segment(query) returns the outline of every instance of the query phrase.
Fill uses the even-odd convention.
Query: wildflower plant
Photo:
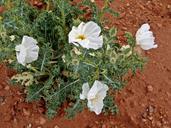
[[[117,29],[113,27],[109,29],[105,29],[104,13],[110,13],[115,16],[120,16],[115,11],[110,8],[110,4],[113,0],[104,0],[104,7],[98,8],[95,3],[90,0],[85,0],[75,5],[69,0],[44,0],[44,9],[37,9],[36,7],[30,6],[27,1],[20,0],[6,1],[1,2],[4,6],[9,7],[2,16],[3,18],[0,22],[0,61],[3,62],[16,69],[18,73],[10,79],[15,83],[20,83],[25,88],[27,96],[27,101],[44,100],[47,109],[46,114],[51,118],[56,115],[61,106],[65,103],[69,104],[66,109],[68,117],[72,117],[86,107],[98,114],[102,112],[115,114],[118,110],[114,100],[115,91],[123,88],[126,82],[124,76],[131,71],[135,74],[137,69],[142,69],[145,61],[145,59],[136,53],[134,49],[136,46],[136,39],[129,33],[124,34],[127,39],[127,45],[123,46],[118,43],[117,34]],[[91,17],[87,20],[84,16],[85,10],[80,9],[80,6],[88,7],[92,10]]]

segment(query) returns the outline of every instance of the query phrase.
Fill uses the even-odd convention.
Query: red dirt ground
[[[116,26],[119,30],[119,36],[123,35],[124,31],[130,31],[134,33],[139,28],[141,24],[147,22],[152,26],[152,30],[155,34],[157,43],[159,47],[157,49],[151,50],[144,54],[150,59],[143,72],[144,73],[137,73],[137,76],[131,78],[127,86],[122,90],[116,94],[116,102],[120,109],[119,115],[113,116],[106,116],[102,115],[98,116],[86,110],[76,116],[73,120],[69,120],[65,119],[63,114],[57,116],[53,119],[49,120],[43,115],[44,109],[42,102],[36,103],[26,103],[24,99],[25,95],[22,90],[17,87],[9,86],[8,79],[14,73],[7,69],[4,65],[0,65],[0,128],[171,128],[171,56],[171,9],[171,0],[125,0],[122,3],[120,0],[116,0],[111,6],[121,13],[121,17],[118,19],[107,16],[111,22],[110,26]],[[98,5],[102,5],[102,0],[97,0]]]

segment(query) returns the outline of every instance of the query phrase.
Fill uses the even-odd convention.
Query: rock
[[[24,108],[23,111],[24,116],[30,116],[30,111],[29,111]]]
[[[121,30],[126,31],[128,30],[127,27],[122,27]]]
[[[142,114],[142,118],[144,118],[144,119],[148,117],[146,116],[148,116],[146,112]]]
[[[43,128],[40,126],[36,127],[39,128]]]
[[[104,124],[103,123],[102,128],[106,128],[108,127]]]
[[[157,121],[156,124],[157,127],[161,127],[162,125],[160,121]]]
[[[153,92],[153,88],[150,84],[148,87],[147,85],[147,91],[149,92]]]
[[[39,117],[36,121],[35,119],[35,123],[41,125],[45,124],[46,123],[46,119],[43,117]]]
[[[18,122],[16,118],[13,119],[13,120],[16,125]]]
[[[171,97],[171,93],[170,92],[166,92],[167,97]]]
[[[44,117],[40,117],[39,120],[41,122],[38,122],[42,125],[46,123],[46,119]]]
[[[167,9],[171,9],[171,5],[167,5]]]
[[[55,125],[54,128],[61,128],[57,125]]]
[[[28,128],[32,128],[32,124],[30,123],[25,127]]]
[[[146,119],[142,119],[142,122],[146,122],[147,120]]]
[[[7,91],[11,88],[7,85],[4,89]]]
[[[128,3],[125,5],[128,7],[131,5]]]
[[[138,103],[143,107],[147,106],[143,103]]]
[[[99,124],[99,122],[97,121],[95,121],[95,124]]]
[[[153,102],[156,101],[152,98],[148,100],[151,102]]]
[[[152,118],[154,117],[150,116],[147,118],[151,121],[154,119]]]
[[[162,28],[162,24],[158,23],[157,22],[157,26],[160,28]]]
[[[150,105],[148,109],[149,109],[149,113],[153,113],[154,111],[154,107]]]
[[[3,102],[4,104],[5,98],[4,96],[0,96],[0,103],[2,106]]]

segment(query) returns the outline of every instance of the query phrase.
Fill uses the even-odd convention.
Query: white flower
[[[102,47],[103,45],[103,38],[101,35],[100,37],[101,29],[95,22],[91,21],[90,21],[86,23],[82,22],[78,27],[73,26],[73,27],[69,34],[69,43],[72,43],[77,46],[81,45],[83,48],[92,49],[96,50]]]
[[[108,86],[101,82],[96,80],[90,90],[89,85],[88,83],[84,83],[82,88],[83,90],[82,89],[82,94],[80,94],[80,99],[85,100],[83,99],[87,99],[88,101],[88,108],[92,111],[93,111],[98,115],[100,114],[102,110],[104,105],[103,101],[106,96],[108,89],[109,89]]]
[[[38,56],[39,48],[37,44],[37,41],[31,37],[27,36],[23,36],[22,42],[21,44],[16,46],[15,48],[17,57],[18,63],[22,64],[24,66],[28,63],[30,63],[38,59]]]
[[[153,37],[153,32],[148,30],[150,29],[150,28],[149,24],[145,23],[147,24],[143,24],[140,28],[140,30],[139,28],[136,34],[136,42],[138,46],[139,44],[141,48],[145,50],[148,50],[153,48],[157,48],[157,43],[156,45],[154,41],[155,39],[154,35]]]

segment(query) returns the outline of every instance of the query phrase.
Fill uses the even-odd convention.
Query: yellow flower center
[[[97,104],[99,102],[100,98],[98,94],[94,97],[96,98],[91,99],[91,100],[93,104]]]
[[[76,38],[82,40],[86,39],[87,38],[83,35],[80,35]]]

